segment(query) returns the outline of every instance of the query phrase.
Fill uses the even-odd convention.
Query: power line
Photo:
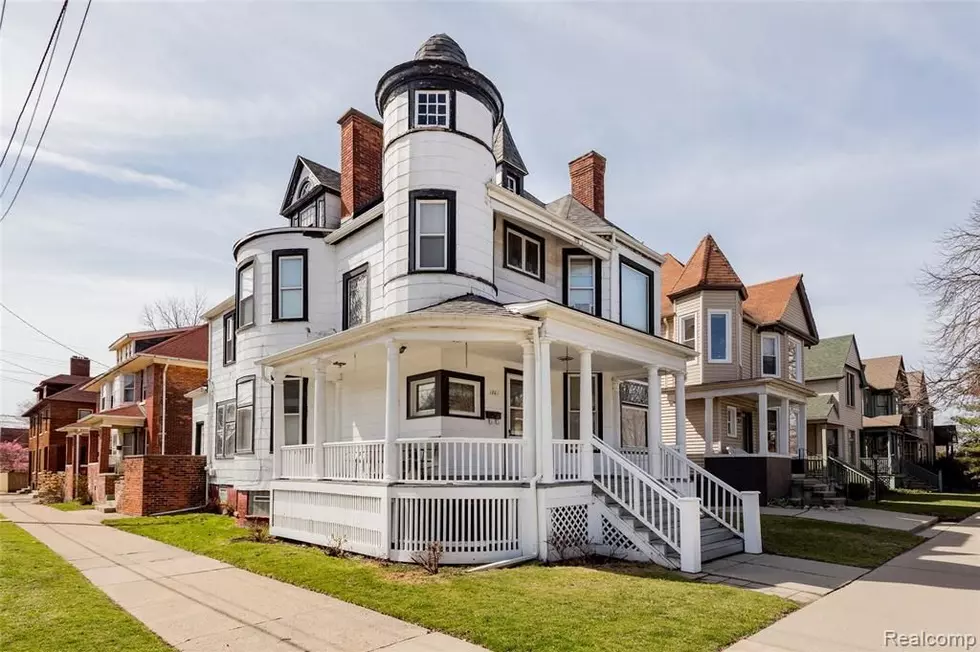
[[[14,161],[12,165],[8,179],[0,190],[0,197],[4,194],[9,186],[15,175],[16,170],[28,140],[40,103],[51,67],[54,60],[64,21],[62,20],[58,24],[53,46],[47,62],[38,92],[36,96],[30,119],[21,139],[21,143]]]
[[[15,351],[8,349],[0,349],[0,354],[19,356],[35,359],[41,361],[60,364],[65,361],[62,359],[51,358]]]
[[[0,167],[5,160],[17,131],[24,112],[30,100],[44,64],[52,45],[63,19],[67,8],[68,0],[65,0],[60,11],[37,69],[30,87],[28,95],[25,99],[16,120],[9,140],[0,159]]]
[[[44,374],[35,370],[31,369],[27,367],[11,361],[7,360],[0,359],[0,364],[7,364],[12,365],[21,369],[25,371],[39,375],[44,376]]]
[[[17,382],[25,384],[30,386],[34,386],[37,384],[34,382],[27,381],[17,378],[10,377],[8,376],[4,376],[0,375],[0,380],[13,382]]]
[[[36,332],[52,342],[80,356],[88,358],[88,356],[57,340],[51,336],[45,333],[35,326],[14,312],[0,301],[0,308],[5,310],[21,322]],[[108,368],[108,366],[96,360],[92,360],[102,366]]]
[[[66,67],[50,110],[27,167],[10,203],[0,217],[0,223],[6,218],[17,199],[31,169],[37,153],[40,147],[49,125],[64,86],[69,71],[72,64],[81,35],[85,25],[92,2],[92,0],[88,0],[86,6]]]

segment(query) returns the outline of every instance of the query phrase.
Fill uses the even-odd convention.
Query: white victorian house
[[[594,549],[695,572],[703,560],[736,552],[761,552],[757,492],[738,492],[685,457],[684,374],[696,351],[661,336],[661,255],[604,219],[604,159],[593,151],[570,163],[571,194],[546,205],[524,189],[527,170],[503,116],[502,95],[488,78],[469,66],[462,49],[446,35],[428,39],[413,58],[382,75],[375,94],[381,122],[352,109],[341,120],[340,174],[302,157],[296,162],[281,210],[289,225],[253,233],[236,242],[237,294],[210,312],[212,350],[208,391],[195,399],[210,436],[209,481],[248,514],[268,514],[274,535],[316,544],[341,544],[358,553],[405,562],[434,542],[441,546],[443,563],[477,563],[563,556],[571,550]],[[673,446],[662,445],[661,399],[668,375],[673,418],[682,425]]]

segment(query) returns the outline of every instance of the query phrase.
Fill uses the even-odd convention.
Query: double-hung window
[[[253,410],[255,383],[255,379],[252,377],[239,380],[236,386],[236,403],[235,452],[240,453],[244,452],[249,453],[253,451],[253,437],[254,415]]]
[[[697,349],[697,319],[696,315],[687,315],[680,318],[678,329],[678,341],[683,344],[693,349]]]
[[[625,381],[620,384],[621,430],[621,444],[623,448],[639,447],[647,447],[648,388],[646,384],[634,381]],[[569,400],[577,400],[573,395]]]
[[[447,202],[443,200],[420,200],[416,202],[416,261],[415,269],[420,270],[443,270],[447,269],[448,249],[448,219]]]
[[[787,338],[788,345],[787,348],[787,363],[789,378],[800,383],[803,382],[802,345],[800,341],[793,338]]]
[[[226,365],[233,363],[235,360],[235,313],[232,311],[224,315],[223,320],[223,364]]]
[[[728,406],[726,411],[727,413],[727,418],[726,433],[728,438],[737,439],[737,421],[738,417],[737,408],[733,406]]]
[[[287,378],[283,380],[284,414],[285,425],[284,440],[285,445],[296,445],[306,443],[305,430],[303,421],[304,385],[302,378]]]
[[[449,91],[417,91],[415,95],[415,126],[424,126],[448,127],[450,123],[449,119],[450,113]]]
[[[505,434],[509,437],[523,437],[524,431],[523,376],[521,372],[507,371],[505,375],[505,389],[506,421]]]
[[[122,378],[122,403],[131,403],[136,400],[135,389],[135,374],[125,374]]]
[[[574,255],[567,258],[567,277],[566,281],[567,293],[567,305],[577,310],[591,314],[597,314],[597,284],[595,259],[589,256]]]
[[[731,312],[727,310],[708,310],[709,332],[709,363],[731,363]]]
[[[343,275],[343,328],[346,329],[368,322],[368,266],[365,264]]]
[[[545,274],[544,255],[545,247],[543,238],[511,225],[506,225],[505,230],[505,265],[509,268],[544,282]]]
[[[307,252],[304,248],[274,251],[272,255],[273,263],[273,321],[302,321],[307,319],[307,280],[308,276],[307,265]]]
[[[762,376],[779,376],[779,363],[778,336],[773,334],[762,334],[761,339],[761,352]]]
[[[235,420],[236,408],[234,399],[216,404],[214,431],[214,454],[216,458],[225,458],[234,456],[235,426]]]
[[[631,262],[624,258],[620,258],[620,319],[622,324],[652,334],[654,321],[652,287],[653,289],[653,273]]]
[[[566,423],[566,439],[580,439],[580,376],[576,374],[567,374],[565,402],[567,406]],[[601,392],[599,384],[599,375],[595,372],[592,376],[592,412],[591,417],[592,433],[601,440],[601,432],[599,428],[599,413],[601,398]]]
[[[238,274],[237,301],[237,316],[236,323],[239,328],[254,325],[255,314],[254,291],[254,264],[251,261],[239,269]]]
[[[846,404],[849,407],[855,407],[856,403],[856,375],[850,372],[846,372],[846,384],[845,388]]]

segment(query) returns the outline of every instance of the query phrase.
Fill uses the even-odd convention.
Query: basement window
[[[424,126],[447,127],[449,123],[449,91],[418,91],[415,96],[415,126]]]
[[[269,491],[262,492],[250,492],[248,504],[248,516],[253,517],[270,517],[270,506],[271,500]]]

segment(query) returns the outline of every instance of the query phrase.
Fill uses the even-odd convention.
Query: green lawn
[[[834,523],[804,518],[762,515],[763,549],[768,553],[867,568],[875,568],[895,556],[923,542],[922,538],[910,533],[870,526]]]
[[[77,501],[71,501],[69,502],[50,503],[46,505],[64,512],[73,511],[94,509],[93,504],[83,504]]]
[[[0,635],[0,650],[7,652],[105,652],[111,650],[125,650],[129,652],[165,652],[173,649],[114,603],[100,590],[92,585],[80,572],[43,544],[12,523],[0,522]]]
[[[862,507],[917,514],[935,516],[944,521],[959,521],[980,511],[980,493],[940,493],[918,492],[891,492],[882,496],[880,502],[870,500],[857,503]]]
[[[614,564],[595,567],[525,565],[517,568],[470,574],[446,566],[437,576],[428,576],[415,566],[380,563],[360,558],[330,558],[317,548],[280,542],[265,544],[242,541],[244,533],[229,517],[197,514],[165,517],[122,519],[107,524],[202,554],[254,572],[317,591],[477,643],[496,651],[647,651],[654,648],[674,651],[719,650],[767,625],[796,608],[788,601],[746,590],[689,581],[653,565]]]

